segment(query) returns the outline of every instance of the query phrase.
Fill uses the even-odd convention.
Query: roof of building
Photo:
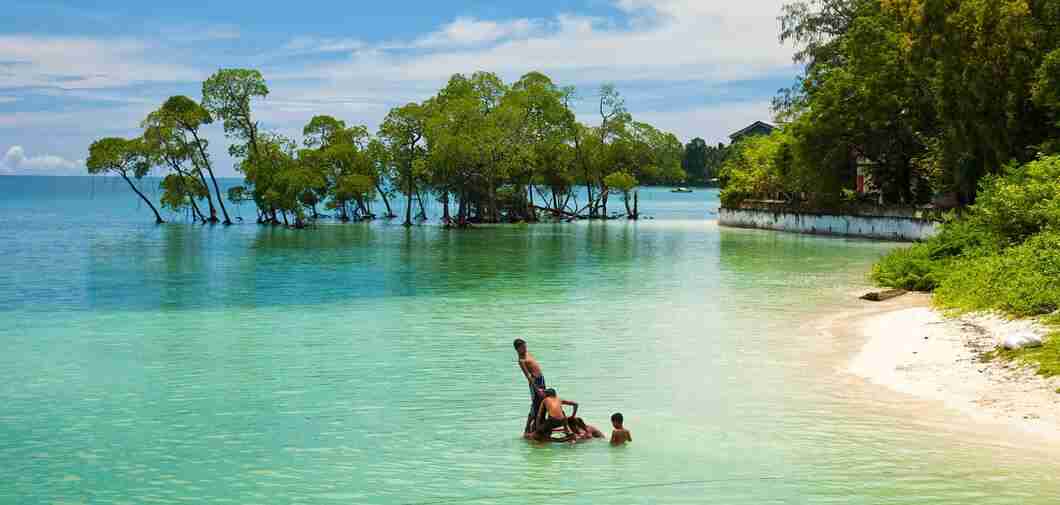
[[[772,132],[776,127],[770,124],[760,121],[755,121],[754,123],[736,132],[732,133],[729,137],[730,139],[734,140],[757,130],[764,130],[767,132]]]

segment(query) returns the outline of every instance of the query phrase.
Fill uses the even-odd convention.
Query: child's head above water
[[[612,414],[611,419],[612,424],[614,428],[618,429],[622,429],[623,423],[623,414],[615,412],[617,413]]]

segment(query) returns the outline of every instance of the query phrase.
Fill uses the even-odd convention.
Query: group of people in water
[[[578,410],[578,402],[560,398],[555,389],[547,387],[540,365],[527,348],[526,342],[522,339],[516,339],[513,343],[517,355],[520,368],[528,382],[531,394],[531,407],[524,430],[524,437],[539,442],[575,442],[600,438],[604,438],[604,434],[597,428],[587,424],[583,419],[577,416]],[[615,412],[611,417],[613,429],[610,441],[611,445],[622,445],[632,441],[630,431],[624,427],[623,414]],[[566,415],[564,409],[565,405],[573,408],[570,416]],[[558,439],[556,433],[560,434]]]

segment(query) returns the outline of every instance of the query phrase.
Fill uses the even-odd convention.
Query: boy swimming
[[[611,417],[612,424],[614,429],[613,430],[610,442],[612,446],[622,445],[632,441],[632,439],[630,431],[624,428],[623,423],[624,419],[622,413],[614,413]]]

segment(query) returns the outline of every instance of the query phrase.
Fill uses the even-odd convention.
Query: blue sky
[[[784,0],[547,0],[510,2],[478,0],[379,2],[354,1],[250,2],[239,0],[147,3],[117,0],[92,2],[10,0],[0,21],[0,174],[79,174],[91,140],[105,136],[135,136],[140,120],[169,96],[180,93],[199,99],[202,80],[221,67],[253,67],[262,71],[270,86],[270,95],[254,109],[264,127],[295,137],[314,114],[328,114],[374,128],[391,107],[431,96],[454,72],[494,71],[510,82],[530,70],[543,71],[560,84],[578,86],[580,119],[593,123],[593,97],[602,82],[615,82],[634,117],[673,132],[684,141],[698,136],[713,142],[757,119],[769,120],[769,101],[777,89],[789,85],[799,69],[791,63],[791,49],[778,44],[776,17]],[[220,172],[234,174],[219,125],[209,133]]]

